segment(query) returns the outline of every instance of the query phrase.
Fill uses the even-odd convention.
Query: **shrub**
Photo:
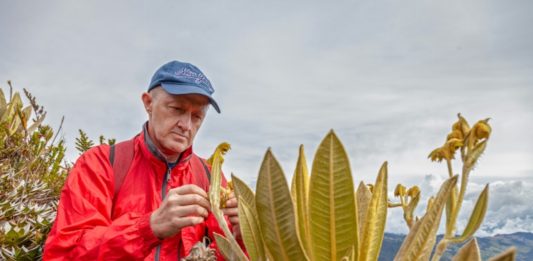
[[[0,192],[0,256],[0,260],[35,260],[41,258],[44,243],[55,218],[60,193],[71,164],[64,160],[66,150],[63,139],[59,137],[50,126],[43,124],[46,114],[44,108],[38,105],[36,99],[25,89],[24,96],[29,100],[29,105],[25,107],[18,92],[13,93],[13,89],[9,81],[9,96],[6,96],[0,88]],[[81,154],[95,144],[83,131],[79,130],[80,135],[76,140],[76,148]],[[107,143],[112,144],[116,141],[100,136],[100,143]]]
[[[58,139],[51,127],[43,124],[46,113],[42,107],[38,105],[34,97],[24,89],[24,93],[30,104],[24,107],[20,94],[12,91],[11,83],[8,82],[10,89],[8,97],[0,88],[0,191],[3,191],[0,195],[0,259],[14,260],[35,260],[41,257],[43,243],[54,219],[60,191],[66,177],[69,165],[64,162],[65,148],[63,139]]]

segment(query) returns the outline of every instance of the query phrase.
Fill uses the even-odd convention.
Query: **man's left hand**
[[[239,221],[238,212],[238,202],[233,192],[232,192],[229,197],[229,198],[226,202],[226,208],[221,209],[223,210],[224,215],[227,215],[233,228],[233,234],[235,238],[240,239],[241,238],[241,234]]]

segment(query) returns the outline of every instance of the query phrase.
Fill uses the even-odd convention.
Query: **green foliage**
[[[105,144],[110,145],[114,145],[116,143],[116,139],[112,138],[110,139],[106,139],[104,135],[100,135],[99,137],[99,141],[100,145]]]
[[[88,150],[92,147],[94,146],[94,142],[91,140],[89,138],[85,132],[80,129],[79,130],[79,134],[80,136],[76,138],[75,142],[75,146],[76,148],[79,152],[81,154]]]
[[[80,136],[75,139],[75,147],[78,151],[80,155],[82,154],[94,146],[94,141],[90,139],[86,133],[83,130],[79,129],[79,135]],[[112,145],[116,143],[116,139],[106,139],[104,135],[100,135],[99,138],[99,144],[101,145],[103,144]]]
[[[3,191],[0,195],[0,259],[13,260],[34,260],[40,258],[42,250],[42,245],[55,217],[59,194],[65,180],[69,165],[63,161],[66,150],[63,139],[57,140],[53,130],[50,126],[42,124],[46,114],[42,106],[38,105],[35,98],[24,89],[24,93],[31,105],[24,107],[19,92],[13,93],[11,85],[9,81],[10,91],[9,96],[5,96],[0,88],[0,191]],[[35,117],[30,120],[31,114]]]

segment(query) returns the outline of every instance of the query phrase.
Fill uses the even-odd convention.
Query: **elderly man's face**
[[[142,99],[149,116],[149,132],[155,144],[170,160],[174,161],[184,151],[191,146],[195,136],[201,125],[205,117],[209,102],[207,97],[197,94],[175,95],[169,94],[159,86],[148,93],[144,93]]]

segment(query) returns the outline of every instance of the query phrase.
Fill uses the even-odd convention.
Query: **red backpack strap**
[[[112,211],[115,205],[117,196],[123,183],[126,176],[133,160],[134,152],[134,138],[129,140],[123,141],[117,144],[111,145],[109,158],[111,165],[113,169],[114,183],[114,187],[113,202]]]
[[[204,183],[206,191],[208,190],[210,182],[211,174],[211,172],[205,161],[193,153],[192,157],[191,158],[191,166],[193,170],[194,173],[204,172],[206,176],[207,180],[207,183]]]
[[[209,190],[211,176],[211,172],[205,161],[193,153],[191,159],[191,166],[194,174],[202,171],[205,173],[207,181],[206,183],[203,183],[204,188],[206,192]],[[208,226],[205,226],[204,235],[204,246],[209,247],[211,240],[209,236]]]

